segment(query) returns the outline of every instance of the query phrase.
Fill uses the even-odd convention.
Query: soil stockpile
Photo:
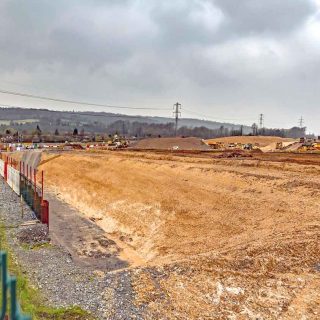
[[[157,150],[155,149],[166,150],[211,150],[201,139],[192,137],[184,138],[178,137],[176,138],[156,138],[144,139],[139,141],[132,145],[131,149],[152,149]]]

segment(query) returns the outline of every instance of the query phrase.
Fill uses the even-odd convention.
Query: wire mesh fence
[[[42,191],[41,187],[37,186],[31,181],[26,177],[22,175],[20,175],[20,194],[26,203],[32,210],[35,214],[38,219],[41,220],[42,205],[41,207],[41,205],[43,201]]]
[[[3,157],[1,154],[0,165],[0,174],[9,185],[25,202],[32,210],[37,218],[40,222],[46,224],[49,228],[49,202],[45,200],[43,195],[44,185],[43,171],[41,171],[40,177],[38,171],[22,161],[19,162],[9,157]]]

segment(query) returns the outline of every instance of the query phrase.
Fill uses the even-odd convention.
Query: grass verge
[[[94,320],[94,318],[87,312],[76,306],[68,308],[55,308],[46,305],[38,290],[31,286],[27,278],[22,271],[17,261],[14,259],[12,251],[6,239],[6,229],[3,223],[0,227],[0,249],[8,252],[8,266],[10,274],[17,276],[17,289],[19,302],[23,311],[24,312],[31,315],[33,320]]]

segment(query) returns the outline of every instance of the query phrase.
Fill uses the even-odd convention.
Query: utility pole
[[[299,120],[299,124],[301,129],[303,128],[304,120],[302,116],[301,117]]]
[[[304,120],[302,116],[301,116],[299,120],[299,125],[301,130],[303,130],[303,136],[307,135],[306,134],[306,127],[304,127]]]
[[[173,111],[174,109],[173,113],[175,117],[175,136],[177,136],[178,124],[179,116],[181,116],[181,104],[177,102],[177,103],[173,105]]]
[[[259,120],[260,128],[261,130],[264,126],[264,114],[260,114],[259,116]]]

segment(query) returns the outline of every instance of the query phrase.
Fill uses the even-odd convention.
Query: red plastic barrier
[[[41,223],[46,224],[47,224],[47,225],[49,229],[49,202],[47,200],[43,200],[41,206]]]
[[[5,181],[7,181],[8,171],[8,162],[5,162],[4,165],[4,177]]]

